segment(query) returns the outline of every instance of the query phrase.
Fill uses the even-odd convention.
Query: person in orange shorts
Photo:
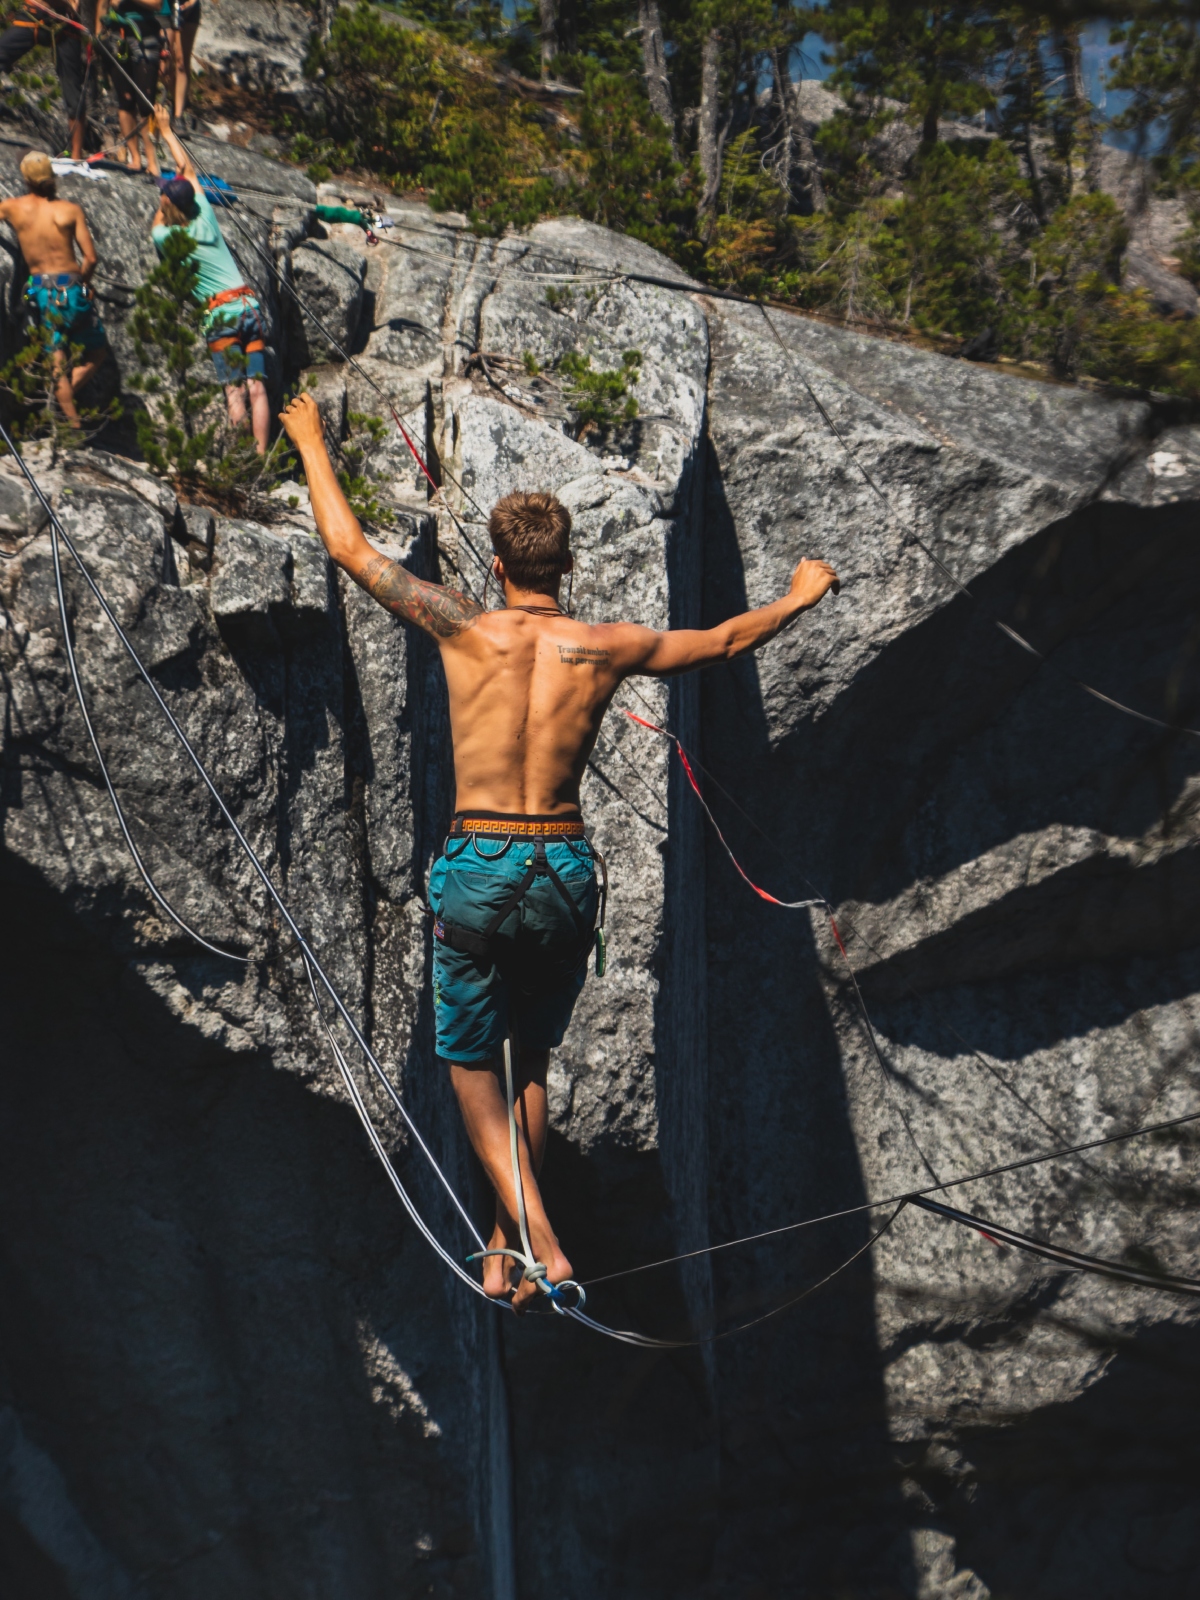
[[[193,164],[171,128],[170,114],[161,104],[155,108],[154,123],[176,163],[175,177],[160,180],[161,199],[152,224],[152,237],[160,255],[170,231],[183,228],[195,244],[194,259],[198,269],[195,297],[204,308],[203,329],[218,380],[225,388],[230,425],[237,428],[246,424],[248,399],[252,430],[258,452],[264,454],[269,441],[270,412],[265,380],[265,324],[260,304],[229,250]]]

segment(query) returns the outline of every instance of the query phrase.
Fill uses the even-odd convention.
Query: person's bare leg
[[[138,119],[130,112],[118,110],[118,120],[124,154],[124,162],[133,170],[141,170],[141,160],[136,135]]]
[[[246,382],[249,395],[252,429],[258,453],[265,454],[269,443],[270,425],[270,407],[266,388],[264,383],[260,378],[252,377]]]
[[[70,138],[71,160],[80,161],[83,157],[84,124],[82,118],[70,120],[68,124]]]
[[[103,346],[74,368],[71,374],[71,386],[73,395],[77,395],[96,374],[104,364],[111,352],[108,346]]]
[[[550,1052],[522,1051],[515,1066],[514,1078],[516,1118],[531,1155],[534,1174],[540,1177],[548,1133],[548,1098],[545,1087]],[[511,1257],[489,1257],[485,1262],[484,1288],[492,1297],[501,1297],[512,1287],[520,1284],[521,1265]],[[497,1194],[495,1226],[487,1248],[523,1249],[518,1219],[506,1207]],[[497,1076],[502,1075],[502,1065],[497,1065]],[[511,1148],[508,1165],[511,1171]]]
[[[160,169],[158,161],[156,144],[150,123],[148,121],[142,133],[142,140],[146,154],[147,171],[154,177],[160,176]]]
[[[53,354],[53,371],[55,378],[55,397],[58,405],[72,428],[81,429],[81,422],[75,400],[71,378],[67,371],[65,352],[60,349]]]
[[[176,68],[174,89],[175,118],[180,118],[187,109],[190,85],[190,65],[199,24],[197,20],[186,23],[180,31],[174,35],[176,46],[175,56]]]
[[[247,418],[245,388],[241,385],[228,385],[226,389],[227,409],[228,420],[231,427],[236,430],[240,428],[245,424]]]
[[[451,1078],[469,1138],[497,1194],[497,1226],[494,1240],[521,1249],[516,1221],[517,1205],[510,1150],[508,1112],[499,1063],[490,1061],[467,1065],[451,1063]],[[536,1259],[546,1264],[551,1284],[571,1276],[571,1265],[562,1251],[544,1209],[530,1144],[539,1156],[544,1153],[546,1134],[545,1054],[522,1056],[519,1069],[520,1099],[517,1109],[519,1158],[530,1241]],[[503,1294],[508,1280],[503,1258],[489,1258],[487,1266],[499,1261],[499,1270],[490,1274],[485,1286],[492,1295]],[[518,1309],[539,1291],[534,1283],[521,1280],[514,1298],[514,1308]]]

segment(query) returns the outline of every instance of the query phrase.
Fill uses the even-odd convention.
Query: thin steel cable
[[[153,900],[180,929],[210,953],[246,966],[248,958],[215,945],[194,929],[174,908],[158,888],[133,837],[111,777],[89,712],[78,669],[64,587],[59,544],[57,517],[51,517],[51,551],[57,602],[69,672],[86,732],[102,776],[123,838],[136,867]],[[33,481],[6,430],[0,423],[0,435],[12,451],[29,481]]]
[[[812,1296],[871,1250],[874,1246],[891,1228],[909,1202],[906,1197],[899,1201],[890,1217],[860,1246],[822,1278],[766,1312],[726,1329],[707,1333],[692,1339],[671,1340],[655,1339],[642,1335],[627,1336],[627,1342],[635,1342],[645,1347],[668,1349],[696,1348],[729,1338],[762,1324]],[[585,1281],[592,1284],[608,1281],[605,1277]],[[589,1318],[577,1315],[576,1319],[589,1324]]]

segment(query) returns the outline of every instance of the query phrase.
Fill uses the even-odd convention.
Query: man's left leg
[[[509,1121],[502,1062],[490,1060],[467,1064],[450,1063],[451,1077],[468,1136],[497,1194],[496,1228],[488,1247],[522,1249],[517,1216],[517,1202],[511,1155]],[[546,1081],[549,1051],[522,1052],[514,1066],[519,1157],[527,1222],[534,1258],[547,1265],[549,1282],[560,1282],[573,1272],[546,1215],[537,1178],[545,1152],[548,1124]],[[485,1290],[495,1298],[506,1294],[511,1269],[504,1258],[491,1257],[486,1263]],[[541,1290],[522,1278],[512,1301],[518,1310]]]
[[[53,370],[55,386],[55,397],[59,407],[70,426],[78,431],[82,426],[75,400],[75,395],[70,376],[67,370],[67,359],[66,352],[60,348],[53,353]]]

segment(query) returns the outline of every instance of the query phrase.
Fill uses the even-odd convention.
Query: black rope
[[[921,1197],[913,1197],[912,1204],[971,1228],[994,1240],[1078,1271],[1100,1275],[1137,1285],[1200,1297],[1200,1280],[1150,1271],[1069,1250],[1018,1232],[1009,1228]]]
[[[986,1180],[1028,1167],[1066,1158],[1087,1151],[1169,1130],[1200,1120],[1200,1110],[1169,1120],[1018,1160],[921,1189],[866,1202],[695,1250],[581,1281],[586,1287],[771,1238],[812,1226],[905,1202],[916,1203],[918,1199],[970,1183]]]

